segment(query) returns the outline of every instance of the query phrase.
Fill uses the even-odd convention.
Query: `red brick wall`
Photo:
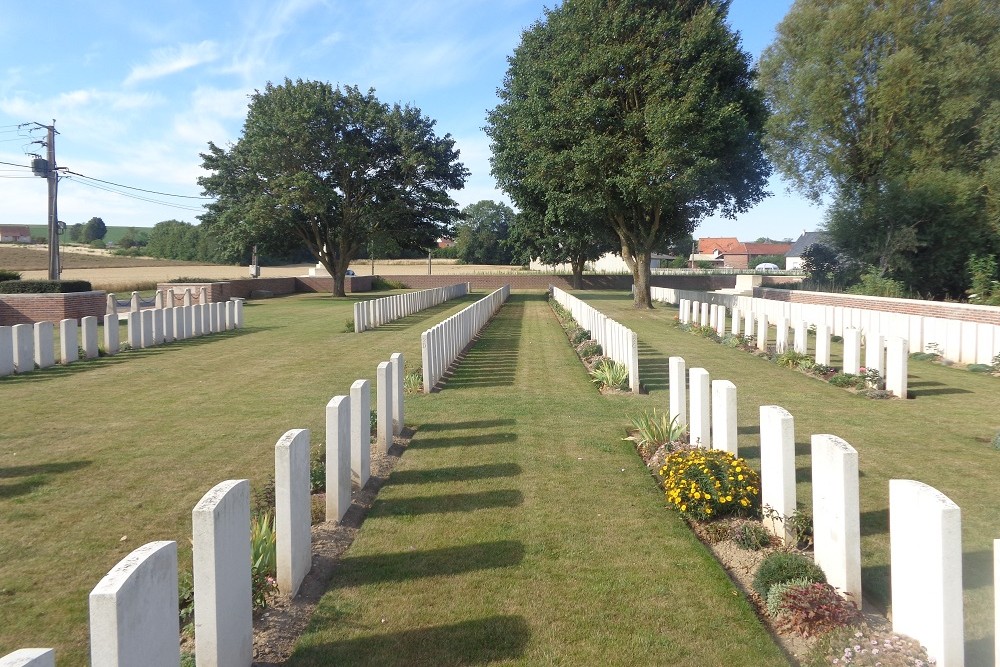
[[[333,278],[329,276],[321,277],[302,276],[295,278],[296,284],[296,291],[301,292],[315,292],[332,293],[333,289]],[[371,291],[373,278],[374,277],[370,276],[345,276],[345,293],[366,292]]]
[[[787,302],[839,306],[951,319],[986,323],[1000,325],[1000,307],[979,306],[967,304],[927,301],[911,299],[897,299],[844,294],[764,288],[757,288],[753,291],[755,297]]]
[[[89,291],[87,292],[48,294],[0,294],[0,325],[9,326],[20,324],[29,324],[41,321],[50,321],[57,324],[63,319],[80,319],[86,316],[103,317],[106,312],[106,293],[102,291]]]

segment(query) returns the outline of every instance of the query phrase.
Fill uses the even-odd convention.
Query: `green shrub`
[[[574,346],[576,346],[582,343],[591,339],[591,332],[581,328],[577,328],[572,334],[571,337],[571,341]]]
[[[753,521],[743,521],[735,529],[733,533],[733,539],[736,544],[744,549],[752,551],[757,551],[771,545],[771,536],[761,523]]]
[[[919,352],[915,353],[911,353],[909,358],[912,360],[924,361],[925,360],[929,361],[933,361],[937,359],[940,355],[934,353],[928,352]]]
[[[407,289],[403,282],[397,280],[387,279],[381,276],[375,276],[372,280],[371,291],[382,291]]]
[[[879,275],[878,271],[872,268],[860,277],[860,282],[848,288],[847,293],[854,294],[880,297],[903,298],[907,296],[905,285],[900,281]]]
[[[787,581],[774,584],[769,590],[766,601],[766,608],[770,617],[775,618],[780,614],[782,598],[785,592],[790,588],[807,586],[812,583],[809,579],[803,578],[798,578]]]
[[[882,389],[866,389],[859,393],[867,398],[876,400],[889,399],[894,397],[894,394],[890,391]]]
[[[100,249],[106,249],[107,245],[103,239],[93,239],[89,244],[89,248]]]
[[[317,448],[312,454],[310,462],[310,494],[325,493],[326,472],[325,453],[323,448]]]
[[[80,280],[63,280],[59,281],[39,280],[19,280],[12,280],[0,281],[0,293],[13,294],[37,294],[60,293],[70,293],[92,291],[91,282]]]
[[[579,344],[576,348],[578,354],[581,358],[586,359],[601,356],[603,352],[602,346],[594,340],[588,340]]]
[[[190,624],[194,622],[194,588],[193,575],[189,572],[185,570],[181,570],[178,575],[178,596],[179,624],[182,631]]]
[[[409,395],[422,393],[423,385],[422,368],[418,366],[417,370],[409,372],[405,374],[403,383],[404,387],[404,393]]]
[[[803,586],[790,587],[785,590],[778,605],[778,620],[777,625],[780,629],[794,632],[805,637],[812,637],[827,633],[835,629],[856,624],[863,620],[861,613],[857,606],[840,595],[834,587],[824,582],[814,582]]]
[[[654,407],[652,413],[645,412],[629,417],[633,431],[626,439],[633,441],[643,459],[647,460],[660,446],[681,442],[685,436],[686,426],[680,423],[677,417],[671,420],[668,412],[658,413]]]
[[[592,382],[601,388],[625,390],[629,388],[629,373],[626,366],[608,358],[604,358],[597,364],[591,372]]]
[[[829,378],[829,383],[837,387],[863,389],[867,386],[866,377],[847,373],[838,373]]]
[[[0,269],[0,282],[19,280],[21,279],[21,273],[16,271],[8,270],[4,269]]]
[[[274,528],[273,514],[269,513],[260,514],[254,513],[251,518],[251,568],[252,600],[254,609],[261,609],[267,607],[267,597],[277,589],[275,578],[276,574],[276,536]]]
[[[760,506],[760,491],[759,476],[742,458],[738,458],[726,451],[695,448],[683,448],[670,453],[660,471],[667,502],[685,516],[694,520],[711,520],[728,515],[759,516]]]
[[[348,318],[345,322],[345,326],[343,330],[344,333],[355,333],[355,322],[353,318]]]
[[[771,585],[799,578],[803,578],[813,582],[826,582],[826,578],[821,568],[810,558],[799,553],[787,552],[776,552],[766,556],[759,566],[753,580],[752,587],[766,601]]]
[[[794,351],[793,349],[789,349],[778,355],[775,360],[779,366],[791,368],[797,368],[802,366],[803,362],[809,359],[808,355]]]
[[[980,364],[971,364],[967,366],[967,370],[971,372],[978,373],[992,373],[994,369],[992,365]]]

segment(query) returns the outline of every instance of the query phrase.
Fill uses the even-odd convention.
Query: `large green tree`
[[[505,204],[486,199],[462,208],[462,216],[455,226],[455,244],[458,259],[467,264],[510,264],[512,260],[512,253],[505,242],[517,216],[514,210]]]
[[[81,235],[84,242],[88,243],[95,240],[101,240],[106,236],[107,228],[102,218],[98,217],[93,217],[86,223],[83,226]]]
[[[198,180],[207,195],[217,197],[202,219],[229,254],[241,254],[255,242],[265,252],[281,253],[304,245],[334,278],[334,295],[344,296],[344,279],[349,263],[370,240],[389,237],[402,248],[430,248],[459,212],[448,191],[462,188],[468,172],[459,161],[452,136],[437,137],[433,122],[414,107],[380,103],[371,90],[363,94],[357,87],[333,87],[329,83],[286,79],[282,85],[269,84],[252,95],[241,138],[225,150],[210,142],[208,152],[202,155],[204,168],[212,173]]]
[[[768,126],[768,151],[777,168],[805,193],[817,199],[827,195],[831,202],[827,226],[834,243],[852,257],[875,268],[878,275],[892,275],[904,280],[910,288],[923,294],[961,296],[968,280],[961,268],[972,252],[1000,250],[1000,67],[1000,5],[990,0],[797,0],[778,28],[778,36],[761,57],[761,83],[772,111]]]
[[[542,200],[545,210],[575,211],[594,216],[616,236],[624,259],[634,274],[636,307],[651,307],[649,280],[651,251],[691,232],[702,218],[717,210],[732,218],[762,199],[770,169],[762,153],[761,138],[766,112],[761,95],[754,88],[750,58],[726,23],[728,0],[567,0],[524,33],[499,92],[501,103],[489,115],[486,130],[493,142],[492,168],[500,185],[520,208],[523,199]]]

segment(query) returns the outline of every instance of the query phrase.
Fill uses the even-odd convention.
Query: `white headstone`
[[[883,337],[876,333],[872,332],[865,335],[865,365],[866,369],[874,369],[878,371],[880,375],[884,377],[885,373],[885,349]]]
[[[808,330],[806,322],[803,320],[797,320],[794,329],[794,339],[793,344],[795,352],[801,354],[807,354],[808,350],[808,339],[807,334]]]
[[[277,582],[280,593],[294,598],[302,581],[311,568],[311,534],[310,467],[310,431],[306,429],[291,429],[278,440],[275,449],[275,500],[276,508],[275,523],[277,554]]]
[[[114,355],[118,353],[120,348],[120,343],[119,320],[116,314],[109,314],[104,316],[103,324],[104,330],[104,348],[107,355]]]
[[[234,328],[241,329],[244,327],[244,299],[233,297],[234,305]]]
[[[814,532],[814,559],[827,576],[828,583],[851,597],[860,609],[862,600],[861,576],[860,515],[858,452],[840,437],[826,434],[816,434],[811,439],[813,512]]]
[[[926,647],[929,657],[935,659],[938,667],[952,667],[964,665],[964,635],[963,612],[961,512],[957,505],[934,488],[917,481],[891,479],[889,516],[890,526],[890,576],[893,632],[911,636]]]
[[[33,329],[34,339],[33,343],[34,351],[34,362],[40,369],[44,369],[53,366],[55,362],[54,353],[54,326],[52,322],[48,321],[34,322]]]
[[[738,450],[737,437],[738,433],[737,416],[737,397],[736,386],[729,380],[716,380],[711,382],[712,396],[711,404],[712,416],[712,447],[738,456]]]
[[[90,359],[99,357],[98,336],[98,320],[96,316],[86,316],[81,319],[82,338],[84,354],[85,358]]]
[[[701,448],[710,449],[712,443],[710,430],[711,426],[710,399],[710,376],[707,370],[703,368],[692,368],[689,372],[690,412],[690,444]]]
[[[35,367],[34,350],[34,327],[30,324],[18,324],[11,327],[13,342],[12,346],[13,354],[13,363],[17,373],[21,374],[33,371]]]
[[[709,308],[709,326],[714,329],[716,329],[718,324],[718,304],[712,303]]]
[[[177,558],[177,544],[171,540],[147,543],[133,551],[112,568],[89,594],[91,663],[92,667],[176,667],[180,663]]]
[[[0,667],[55,667],[55,653],[53,649],[45,648],[26,648],[17,650],[0,658]]]
[[[702,302],[700,305],[700,315],[699,324],[704,327],[705,326],[709,326],[709,312],[710,304],[706,302]]]
[[[382,362],[377,366],[376,391],[377,429],[377,446],[379,454],[386,454],[391,447],[393,434],[392,423],[393,419],[392,408],[392,398],[394,390],[393,383],[393,376],[390,362]]]
[[[726,308],[723,304],[718,306],[716,325],[716,332],[720,337],[725,335],[726,323]]]
[[[352,384],[350,393],[351,403],[351,460],[352,476],[357,478],[359,490],[364,488],[370,476],[371,459],[370,454],[371,439],[370,418],[370,384],[368,380],[360,379]]]
[[[141,343],[143,348],[150,348],[156,345],[153,335],[153,309],[140,310],[141,336]]]
[[[160,345],[164,343],[164,309],[152,309],[152,340],[154,345]]]
[[[994,606],[995,628],[994,634],[995,644],[995,665],[1000,665],[1000,539],[996,539],[993,544],[994,552]]]
[[[776,322],[775,351],[778,354],[782,354],[788,351],[788,318],[784,316],[780,316]]]
[[[669,373],[669,417],[673,423],[674,419],[679,426],[686,426],[687,422],[686,361],[680,356],[671,356],[668,361]]]
[[[896,337],[890,337],[887,341],[886,370],[885,376],[886,382],[886,388],[899,398],[906,399],[908,392],[908,361],[909,357],[908,342],[904,339]]]
[[[404,425],[404,375],[405,367],[402,353],[394,353],[390,355],[390,361],[393,378],[393,395],[392,399],[393,409],[393,433],[397,435],[402,433]]]
[[[768,331],[768,319],[765,313],[762,312],[757,315],[756,328],[756,346],[759,351],[764,351],[767,349]]]
[[[760,406],[760,433],[761,501],[763,506],[771,508],[776,516],[765,517],[764,524],[769,531],[778,537],[786,544],[794,544],[796,537],[787,522],[796,511],[796,478],[795,461],[794,418],[786,409],[774,405]]]
[[[78,325],[76,320],[68,318],[60,321],[60,360],[62,364],[66,364],[76,362],[79,358],[79,344]]]
[[[163,342],[168,343],[173,342],[174,338],[175,330],[174,320],[175,308],[171,307],[163,308],[162,314],[163,324]]]
[[[422,387],[423,393],[428,394],[432,392],[434,381],[433,370],[436,360],[434,357],[433,332],[430,330],[422,332],[421,337],[422,379]]]
[[[250,491],[249,480],[224,481],[206,493],[192,511],[194,596],[194,611],[197,664],[221,667],[248,667],[253,660],[253,632],[251,571],[247,565],[251,559],[250,516]]]
[[[14,350],[12,330],[10,326],[0,326],[0,377],[8,376],[14,373]]]
[[[848,327],[843,330],[843,361],[844,365],[843,372],[849,374],[858,375],[861,364],[861,331],[852,327]]]
[[[204,307],[201,303],[191,306],[192,320],[192,337],[200,337],[205,333],[203,329],[204,320],[203,313]]]
[[[193,305],[187,304],[183,307],[184,317],[183,315],[184,329],[184,337],[186,340],[195,336],[195,322],[194,309]],[[186,295],[190,295],[190,291],[186,290]]]
[[[821,323],[816,325],[816,342],[815,363],[830,366],[830,348],[831,336],[829,326]]]
[[[326,468],[325,472],[326,492],[326,521],[341,521],[351,505],[351,398],[346,396],[336,396],[329,401],[326,410],[326,433],[325,452]]]
[[[741,329],[740,330],[741,312],[738,307],[733,307],[731,315],[731,331],[732,335],[739,336]]]

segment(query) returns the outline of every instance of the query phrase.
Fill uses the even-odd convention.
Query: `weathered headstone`
[[[712,448],[726,451],[736,456],[738,455],[737,437],[738,433],[737,416],[737,396],[736,387],[730,380],[715,380],[711,382],[712,397],[711,401],[712,421]]]
[[[326,491],[326,521],[341,521],[351,505],[351,399],[347,396],[336,396],[329,401],[326,410],[326,434],[325,451],[326,469],[325,473]]]
[[[788,322],[788,318],[784,316],[780,316],[776,322],[775,352],[778,354],[782,354],[788,351],[788,335],[789,331]]]
[[[710,449],[712,443],[710,430],[711,426],[710,399],[710,376],[707,370],[703,368],[692,368],[689,372],[690,412],[690,443],[700,448]]]
[[[34,363],[41,369],[48,368],[54,365],[55,361],[54,354],[54,326],[52,322],[48,321],[34,322],[33,329],[34,338],[33,343]]]
[[[278,589],[284,595],[294,598],[302,581],[311,568],[311,510],[309,472],[310,434],[309,429],[293,429],[286,432],[278,441],[275,448],[275,519],[277,574]]]
[[[250,512],[250,487],[248,479],[223,481],[206,493],[192,511],[195,647],[196,660],[199,665],[211,665],[219,667],[248,667],[253,660],[252,595],[251,572],[247,564],[251,561]]]
[[[177,558],[177,543],[172,541],[160,541],[145,544],[132,552],[113,567],[91,592],[89,598],[91,666],[96,667],[176,667],[180,663]]]
[[[890,577],[893,632],[911,636],[926,647],[929,657],[934,659],[939,667],[952,667],[964,665],[964,645],[961,514],[960,508],[946,496],[935,489],[918,481],[891,479],[889,516],[890,530]]]
[[[769,516],[765,516],[764,525],[772,534],[780,538],[786,544],[794,545],[796,538],[788,522],[796,510],[796,482],[794,428],[794,418],[786,409],[774,405],[766,405],[759,408],[760,421],[761,501],[763,506],[772,510]]]
[[[687,422],[686,361],[680,356],[671,356],[668,361],[669,377],[669,416],[672,422],[676,420],[677,426],[687,426]]]
[[[370,477],[371,461],[370,455],[371,439],[370,416],[370,384],[368,380],[360,379],[352,384],[350,392],[351,404],[351,460],[352,476],[358,478],[358,489],[363,489]]]
[[[827,576],[828,583],[851,597],[860,609],[862,599],[861,578],[860,517],[858,452],[840,437],[827,434],[815,434],[811,439],[813,514],[814,530],[814,559]]]

